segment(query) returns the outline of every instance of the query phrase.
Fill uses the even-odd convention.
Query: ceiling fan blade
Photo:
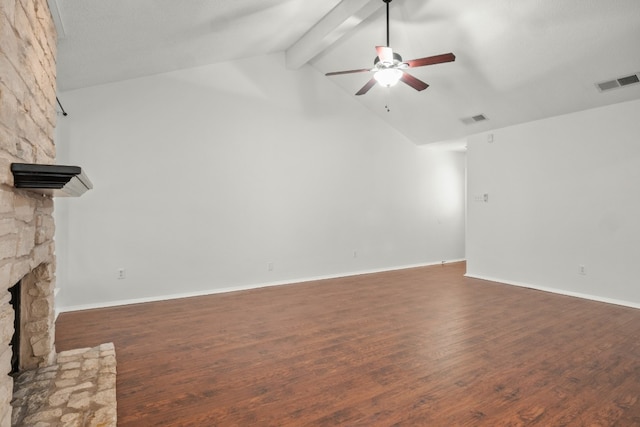
[[[376,78],[372,78],[354,95],[362,95],[368,92],[377,82],[375,79]]]
[[[403,74],[400,80],[418,91],[421,91],[425,89],[430,86],[428,84],[420,80],[405,72],[403,72]]]
[[[392,48],[384,46],[376,46],[376,50],[378,55],[378,57],[382,63],[393,63],[394,57]]]
[[[330,72],[325,74],[325,76],[329,76],[346,74],[357,73],[368,72],[371,70],[369,69],[358,69],[354,70],[351,70],[334,72]]]
[[[447,53],[445,54],[437,55],[428,57],[410,60],[406,62],[410,68],[418,67],[442,63],[455,61],[455,55],[452,53]]]

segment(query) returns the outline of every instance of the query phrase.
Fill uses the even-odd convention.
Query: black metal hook
[[[57,96],[56,95],[56,100],[63,114],[63,116],[67,116],[68,115],[67,113],[62,106]]]

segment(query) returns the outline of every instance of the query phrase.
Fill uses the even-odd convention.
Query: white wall
[[[309,66],[297,71],[286,71],[282,54],[201,67],[63,93],[61,98],[69,116],[58,121],[59,163],[81,165],[96,187],[77,199],[57,199],[59,305],[62,310],[112,304],[127,300],[160,298],[171,295],[196,293],[423,264],[464,258],[464,153],[434,151],[419,147],[376,118],[350,96]],[[117,280],[117,269],[126,268],[126,280]]]
[[[470,137],[468,144],[468,213],[466,249],[468,275],[628,305],[640,307],[640,283],[635,267],[640,259],[640,101],[633,101],[519,125],[493,131],[494,143],[488,143],[488,133]],[[477,196],[489,194],[489,202],[476,201]],[[579,274],[579,265],[585,266],[585,275]]]

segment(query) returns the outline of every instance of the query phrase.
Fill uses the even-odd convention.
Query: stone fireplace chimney
[[[0,0],[0,105],[0,370],[0,427],[11,426],[11,402],[13,390],[13,380],[10,376],[12,352],[11,342],[14,330],[14,314],[8,289],[21,282],[22,303],[20,368],[26,369],[49,365],[55,362],[54,331],[54,309],[53,290],[55,286],[55,270],[53,201],[50,197],[15,189],[11,170],[11,162],[51,164],[55,162],[54,130],[56,119],[55,105],[56,99],[56,31],[46,0]]]

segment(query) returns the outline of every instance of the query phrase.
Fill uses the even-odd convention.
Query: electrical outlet
[[[579,265],[578,268],[578,274],[582,275],[586,275],[586,269],[584,265]]]
[[[126,272],[125,268],[119,268],[117,272],[117,277],[120,281],[120,279],[125,279],[126,277]]]
[[[353,258],[357,258],[358,254],[357,256],[357,251],[353,251]]]
[[[268,265],[268,271],[273,271],[274,269],[274,264],[273,262],[269,262]]]

